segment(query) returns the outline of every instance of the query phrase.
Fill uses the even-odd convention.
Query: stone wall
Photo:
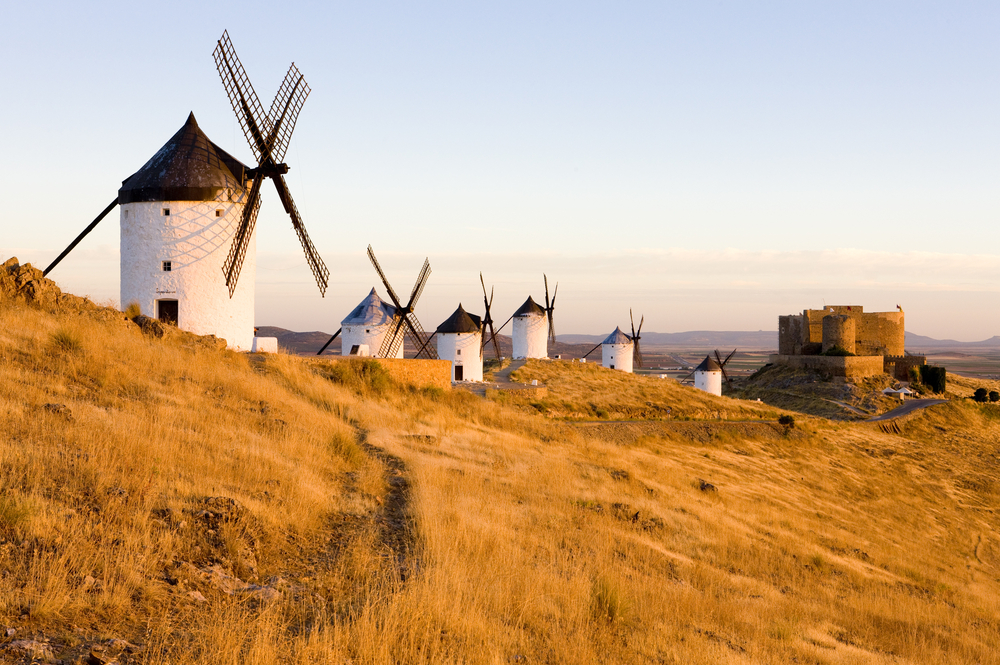
[[[904,356],[904,312],[879,312],[877,313],[868,313],[856,318],[856,335],[857,353],[864,355],[879,355]]]
[[[770,356],[769,361],[773,363],[781,364],[800,369],[810,369],[832,377],[859,378],[881,374],[884,370],[884,360],[882,356],[847,356],[843,357],[810,355],[787,355],[775,354]]]
[[[846,315],[838,315],[830,314],[823,318],[822,352],[825,353],[836,348],[840,348],[852,354],[856,352],[856,328],[854,318]]]
[[[904,356],[904,312],[883,312],[865,313],[862,306],[833,305],[817,310],[803,310],[802,314],[779,316],[779,354],[784,355],[816,355],[836,344],[824,344],[824,320],[831,317],[842,322],[837,324],[828,323],[831,332],[836,332],[834,337],[845,337],[850,324],[843,321],[846,316],[853,322],[855,346],[853,352],[861,356],[878,355]],[[840,343],[845,349],[849,344]]]
[[[910,381],[909,372],[912,367],[918,367],[926,364],[926,356],[911,355],[907,356],[884,356],[884,371],[891,376],[900,381]]]
[[[779,317],[778,340],[778,350],[780,355],[800,355],[802,351],[803,331],[803,317],[799,315],[783,315]]]
[[[446,390],[450,390],[452,384],[451,379],[452,363],[448,360],[377,358],[375,360],[386,369],[393,379],[401,383],[410,384],[419,387],[436,387]]]

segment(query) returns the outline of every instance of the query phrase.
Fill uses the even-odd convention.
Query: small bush
[[[828,356],[839,357],[844,357],[855,356],[856,354],[849,351],[842,347],[838,345],[831,348],[825,352],[820,355]]]
[[[996,391],[990,391],[988,395],[990,402],[996,402],[1000,401],[1000,392]]]
[[[365,358],[351,358],[331,363],[326,373],[327,378],[335,382],[358,391],[370,392],[379,395],[384,394],[393,383],[391,376],[377,360]]]
[[[125,316],[130,319],[134,319],[142,314],[140,304],[134,301],[129,303],[124,311]]]
[[[984,403],[988,401],[988,391],[984,388],[979,388],[975,390],[973,396],[973,400],[979,403]]]
[[[628,611],[628,603],[618,588],[607,579],[599,576],[592,584],[592,613],[596,619],[614,622],[625,620]]]
[[[20,530],[27,525],[31,515],[31,510],[27,505],[8,496],[2,496],[0,499],[0,533],[7,532],[15,532]]]
[[[76,332],[62,326],[50,336],[50,344],[54,351],[69,354],[80,354],[83,350],[83,346],[81,338]]]
[[[795,424],[795,420],[793,416],[787,414],[785,415],[781,415],[778,419],[778,423],[788,429],[794,428]]]

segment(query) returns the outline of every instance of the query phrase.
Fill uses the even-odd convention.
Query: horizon
[[[386,295],[363,251],[370,242],[397,293],[408,292],[425,255],[435,270],[416,312],[428,328],[463,304],[472,312],[482,311],[479,271],[496,290],[495,317],[543,294],[542,273],[560,287],[555,329],[598,335],[628,323],[629,308],[658,330],[764,330],[776,326],[778,316],[835,303],[860,304],[868,311],[906,310],[906,329],[937,339],[978,342],[1000,334],[1000,202],[995,195],[1000,169],[1000,60],[995,36],[1000,8],[985,2],[943,7],[927,3],[844,3],[829,7],[728,2],[712,6],[512,3],[503,7],[389,4],[384,8],[290,4],[266,26],[257,19],[269,6],[253,2],[237,16],[223,3],[181,5],[201,18],[159,49],[136,26],[163,22],[160,8],[105,4],[101,11],[44,3],[13,6],[0,29],[0,51],[12,65],[0,73],[0,86],[20,100],[0,109],[14,158],[0,165],[0,194],[5,202],[0,261],[12,256],[43,269],[105,207],[122,180],[142,166],[193,113],[209,138],[247,164],[253,163],[210,56],[224,29],[229,33],[264,106],[293,60],[312,87],[288,149],[289,187],[332,277],[327,297],[321,299],[275,192],[266,187],[258,225],[257,322],[294,329],[333,330],[373,285]],[[118,223],[116,210],[50,275],[64,290],[111,303],[118,300]]]

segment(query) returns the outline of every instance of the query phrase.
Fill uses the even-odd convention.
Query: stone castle
[[[779,316],[779,353],[771,358],[771,362],[818,370],[832,376],[848,378],[859,378],[885,372],[900,380],[908,380],[910,368],[925,364],[925,357],[906,355],[904,347],[904,314],[901,310],[896,312],[864,312],[863,307],[858,305],[829,306],[819,310],[804,310],[802,314]]]

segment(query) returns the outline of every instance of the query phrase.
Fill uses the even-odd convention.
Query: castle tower
[[[210,141],[198,126],[192,112],[180,130],[137,172],[125,180],[119,191],[121,231],[121,306],[137,303],[144,315],[175,324],[180,328],[200,335],[212,334],[226,340],[229,349],[250,351],[254,335],[255,235],[251,237],[237,288],[231,298],[222,269],[243,213],[243,204],[249,184],[247,167]]]
[[[722,394],[722,371],[717,361],[708,356],[695,368],[694,377],[695,388],[719,396]]]
[[[366,345],[370,356],[377,358],[386,334],[390,334],[397,310],[394,306],[383,301],[377,294],[373,286],[367,297],[341,321],[342,333],[342,356],[350,355],[355,346],[359,350]],[[403,358],[404,345],[401,343],[395,357]]]
[[[602,367],[632,373],[633,369],[633,341],[617,327],[615,331],[610,334],[602,343]]]
[[[437,351],[439,359],[451,361],[451,381],[483,381],[482,330],[482,322],[480,317],[467,313],[460,304],[453,314],[436,328],[437,342]]]
[[[528,358],[547,358],[547,348],[548,326],[546,311],[541,307],[529,296],[525,302],[515,313],[513,317],[512,342],[512,358],[516,360]]]
[[[852,354],[856,353],[856,322],[852,316],[832,314],[822,318],[822,352],[824,353],[838,346]]]

